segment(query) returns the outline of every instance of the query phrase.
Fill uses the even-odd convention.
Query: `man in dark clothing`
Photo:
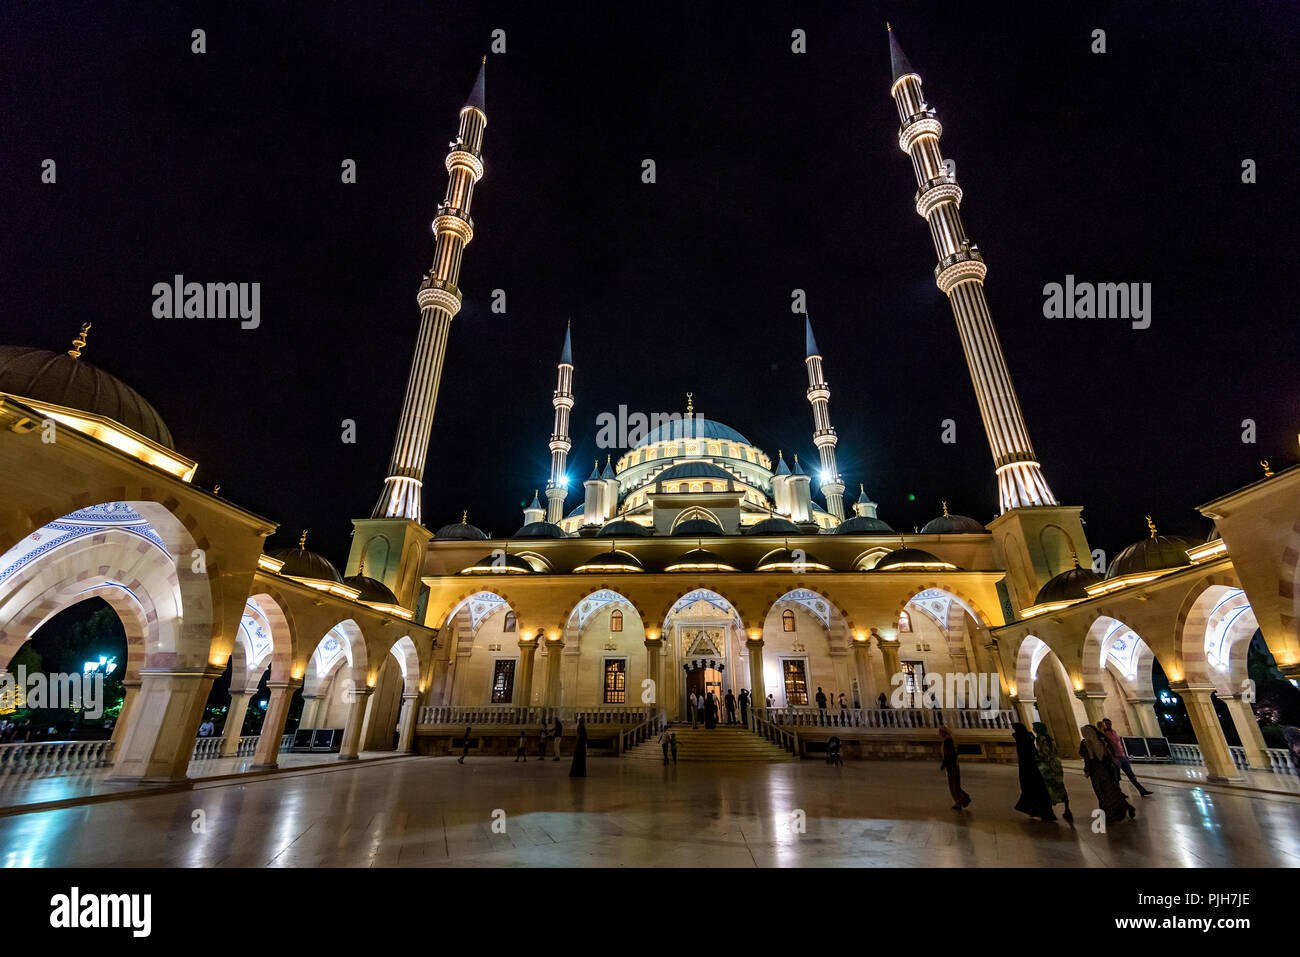
[[[816,704],[819,710],[819,721],[822,725],[826,724],[827,697],[820,685],[815,696]]]
[[[470,745],[471,726],[467,726],[464,733],[462,754],[458,760],[458,763],[463,764],[468,753]]]
[[[735,725],[736,699],[731,690],[728,689],[724,699],[724,703],[727,715],[727,725]]]
[[[743,689],[738,697],[740,709],[741,722],[744,726],[748,727],[748,710],[750,702],[750,696],[747,689]]]
[[[554,761],[559,761],[561,752],[561,743],[563,727],[561,722],[557,716],[554,721],[554,727],[553,731],[554,737]]]

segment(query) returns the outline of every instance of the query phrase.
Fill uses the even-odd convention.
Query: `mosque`
[[[556,366],[550,472],[510,536],[489,536],[466,517],[435,528],[422,517],[425,467],[443,365],[450,325],[462,305],[460,268],[476,227],[469,210],[484,169],[485,67],[480,68],[446,159],[447,193],[436,214],[434,259],[418,290],[418,335],[386,480],[370,516],[355,519],[353,543],[342,569],[300,540],[298,547],[264,552],[276,524],[194,483],[196,465],[141,393],[85,360],[86,327],[65,355],[17,345],[0,347],[0,659],[4,666],[53,614],[95,596],[119,615],[127,635],[126,702],[103,757],[119,782],[183,779],[214,680],[230,671],[231,703],[221,753],[242,754],[241,720],[264,675],[271,694],[253,766],[275,768],[296,699],[303,702],[297,728],[338,730],[340,761],[371,749],[444,754],[469,724],[487,751],[552,718],[585,719],[594,740],[618,752],[631,735],[684,716],[689,694],[749,690],[757,705],[748,730],[801,755],[837,733],[850,757],[934,755],[940,720],[956,730],[973,758],[1004,759],[1012,720],[1044,720],[1059,741],[1078,741],[1080,725],[1107,715],[1125,735],[1159,737],[1152,672],[1157,660],[1187,710],[1209,778],[1224,781],[1273,761],[1252,711],[1245,652],[1258,631],[1283,674],[1300,678],[1300,467],[1290,467],[1196,507],[1216,528],[1206,543],[1148,531],[1102,570],[1093,570],[1079,506],[1058,503],[1035,454],[983,290],[987,265],[959,215],[963,192],[940,155],[941,124],[891,30],[889,37],[898,144],[916,172],[915,206],[936,246],[935,285],[950,301],[993,458],[1000,512],[988,525],[946,511],[915,532],[892,528],[862,484],[847,508],[848,484],[837,468],[827,371],[835,366],[806,323],[805,350],[815,463],[756,447],[739,429],[694,413],[655,423],[629,448],[594,465],[578,496],[566,478],[579,365],[567,330]],[[988,676],[998,701],[925,705],[926,676]],[[1228,708],[1242,744],[1234,755],[1216,716],[1214,697]]]

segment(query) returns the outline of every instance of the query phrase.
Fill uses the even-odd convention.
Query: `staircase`
[[[690,725],[677,723],[668,728],[678,739],[678,763],[767,763],[796,761],[796,757],[777,745],[769,742],[741,726],[720,725],[712,730],[706,730],[701,726],[693,730]],[[662,764],[662,751],[657,735],[624,753],[624,757],[629,760]]]

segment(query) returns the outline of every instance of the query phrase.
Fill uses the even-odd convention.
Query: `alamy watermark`
[[[1131,320],[1132,329],[1147,329],[1151,323],[1152,283],[1106,283],[1076,282],[1073,274],[1067,274],[1064,284],[1054,282],[1045,284],[1043,288],[1044,301],[1043,314],[1045,318],[1114,318]]]
[[[0,713],[8,713],[17,708],[40,709],[71,709],[84,711],[86,717],[93,720],[102,717],[104,706],[104,674],[98,671],[79,674],[53,673],[28,673],[25,665],[18,665],[16,676],[7,671],[0,672]]]
[[[892,693],[889,701],[892,708],[922,707],[936,709],[969,709],[983,711],[982,717],[991,718],[1000,710],[1001,688],[997,674],[987,673],[927,672],[918,686],[914,675],[898,672],[891,677]]]
[[[651,433],[659,429],[658,440],[666,440],[704,437],[702,426],[704,419],[703,413],[659,413],[629,412],[626,404],[620,404],[616,412],[600,412],[596,418],[597,431],[596,442],[597,448],[608,449],[632,448],[638,445]]]
[[[182,274],[176,274],[172,282],[158,282],[151,289],[155,298],[152,311],[155,318],[239,318],[241,329],[256,329],[260,324],[260,283],[237,282],[213,283],[185,282]]]

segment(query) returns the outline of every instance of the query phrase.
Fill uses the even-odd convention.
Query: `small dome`
[[[566,518],[573,518],[582,515],[585,509],[585,503],[580,503],[569,512]]]
[[[1153,530],[1150,536],[1124,549],[1111,563],[1105,576],[1108,580],[1146,572],[1155,572],[1190,565],[1191,561],[1186,553],[1186,549],[1195,547],[1198,543],[1181,536],[1167,536],[1158,534]]]
[[[446,525],[438,529],[435,535],[435,539],[446,540],[487,540],[488,536],[480,528],[463,521],[459,523]]]
[[[1103,580],[1105,577],[1089,568],[1085,568],[1077,565],[1055,576],[1045,583],[1039,591],[1034,601],[1034,605],[1080,600],[1089,597],[1085,587]]]
[[[677,525],[671,533],[675,536],[720,536],[725,534],[721,527],[711,521],[704,519],[689,519]]]
[[[920,534],[947,534],[976,532],[983,533],[987,531],[978,521],[966,516],[948,514],[945,507],[945,513],[929,522],[921,528]]]
[[[516,531],[513,538],[568,538],[567,533],[557,525],[543,521],[528,523]]]
[[[840,523],[834,530],[834,534],[867,534],[892,533],[892,529],[887,524],[878,518],[862,516],[857,516]]]
[[[761,560],[755,570],[760,571],[792,571],[799,573],[806,571],[827,571],[831,570],[829,566],[817,560],[811,553],[783,548],[774,552]]]
[[[678,559],[670,564],[665,568],[665,572],[684,571],[736,571],[737,569],[714,553],[706,549],[699,548],[688,551]]]
[[[803,534],[802,530],[796,525],[787,519],[773,516],[762,520],[743,530],[745,535],[776,535]]]
[[[904,547],[893,551],[884,556],[875,566],[875,570],[916,570],[923,569],[946,570],[955,570],[957,566],[945,561],[926,551],[918,549]]]
[[[636,522],[620,519],[608,523],[600,528],[598,537],[649,537],[652,533],[650,529]]]
[[[673,466],[654,476],[653,481],[661,482],[697,478],[709,478],[731,480],[735,477],[718,466],[705,462],[688,462],[679,465]]]
[[[343,584],[360,592],[357,600],[377,604],[400,605],[396,597],[387,586],[380,581],[361,574],[357,574],[343,579]]]
[[[277,549],[269,553],[271,557],[278,559],[284,563],[279,573],[291,577],[338,583],[343,583],[342,576],[334,565],[327,559],[315,552],[311,551],[301,545],[296,548]]]
[[[514,555],[506,555],[488,554],[472,565],[462,570],[462,574],[507,574],[530,573],[534,570],[524,559]]]
[[[615,573],[638,572],[644,570],[642,563],[629,553],[615,550],[603,553],[591,558],[574,569],[574,573]]]
[[[670,421],[652,430],[636,447],[639,448],[666,441],[689,439],[715,439],[731,441],[743,445],[751,445],[747,438],[727,425],[700,416]]]
[[[78,358],[39,349],[0,345],[0,392],[106,417],[168,449],[174,449],[172,435],[154,407],[119,379]]]

